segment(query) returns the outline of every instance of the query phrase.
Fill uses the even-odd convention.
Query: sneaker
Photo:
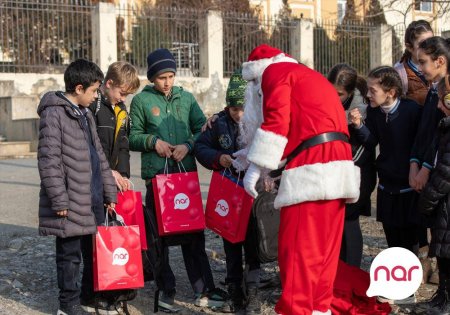
[[[83,308],[79,305],[73,305],[75,306],[66,307],[60,306],[60,307],[57,312],[57,315],[89,315],[90,313],[83,310]]]
[[[249,285],[247,289],[247,297],[246,314],[251,315],[261,314],[261,303],[258,296],[258,287],[253,285]]]
[[[240,284],[236,283],[230,283],[228,286],[228,297],[221,307],[217,308],[213,308],[214,311],[225,313],[236,313],[243,309],[244,309],[244,298],[245,298],[242,286]]]
[[[104,315],[117,315],[122,313],[122,306],[120,302],[116,303],[109,303],[108,301],[101,299],[96,299],[89,301],[81,300],[80,305],[81,303],[81,308],[85,311],[90,313],[94,313]]]
[[[162,291],[161,291],[158,302],[158,306],[159,310],[160,310],[167,313],[176,313],[180,311],[180,309],[175,306],[174,298],[176,293],[176,290],[172,290],[168,292]]]
[[[413,294],[405,299],[399,300],[395,300],[394,303],[396,305],[402,305],[415,304],[417,300],[415,294]]]
[[[220,308],[224,303],[227,298],[228,294],[223,290],[219,288],[215,288],[215,289],[208,291],[205,293],[201,294],[197,294],[194,303],[195,306],[202,307],[209,307]]]

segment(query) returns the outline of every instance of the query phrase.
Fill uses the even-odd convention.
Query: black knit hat
[[[229,107],[243,107],[245,98],[244,98],[247,82],[247,81],[242,78],[242,69],[237,69],[230,78],[229,84],[226,93],[226,105]]]
[[[147,58],[148,69],[147,72],[147,78],[152,81],[160,74],[167,72],[171,72],[176,73],[176,63],[174,58],[172,54],[169,50],[161,48],[154,51],[149,54]]]

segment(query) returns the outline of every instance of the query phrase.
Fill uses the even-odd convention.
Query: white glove
[[[260,177],[261,173],[261,168],[256,165],[252,163],[251,163],[243,179],[244,187],[247,193],[254,198],[255,198],[259,195],[258,194],[255,188],[257,182]]]
[[[235,159],[233,159],[232,164],[233,166],[238,172],[246,170],[249,166],[250,164],[247,159],[248,152],[248,148],[244,148],[232,154]]]

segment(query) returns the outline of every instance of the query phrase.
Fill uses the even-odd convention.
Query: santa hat
[[[290,56],[279,49],[266,44],[262,44],[253,49],[248,58],[248,61],[243,63],[242,75],[245,80],[250,81],[262,76],[264,71],[270,64],[280,62],[289,62],[298,63],[295,59]]]

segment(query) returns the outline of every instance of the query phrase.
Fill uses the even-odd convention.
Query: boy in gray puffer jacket
[[[103,78],[101,70],[91,61],[79,59],[70,64],[64,74],[66,92],[48,92],[42,97],[38,110],[40,118],[38,156],[38,166],[41,182],[39,206],[39,235],[56,235],[56,258],[59,293],[59,305],[58,315],[87,314],[81,307],[80,299],[87,299],[93,295],[92,246],[92,235],[96,233],[96,226],[102,224],[105,218],[104,205],[113,209],[116,201],[116,185],[97,134],[94,121],[91,112],[86,109],[97,97],[97,91]],[[81,291],[78,282],[81,258],[84,266]]]

